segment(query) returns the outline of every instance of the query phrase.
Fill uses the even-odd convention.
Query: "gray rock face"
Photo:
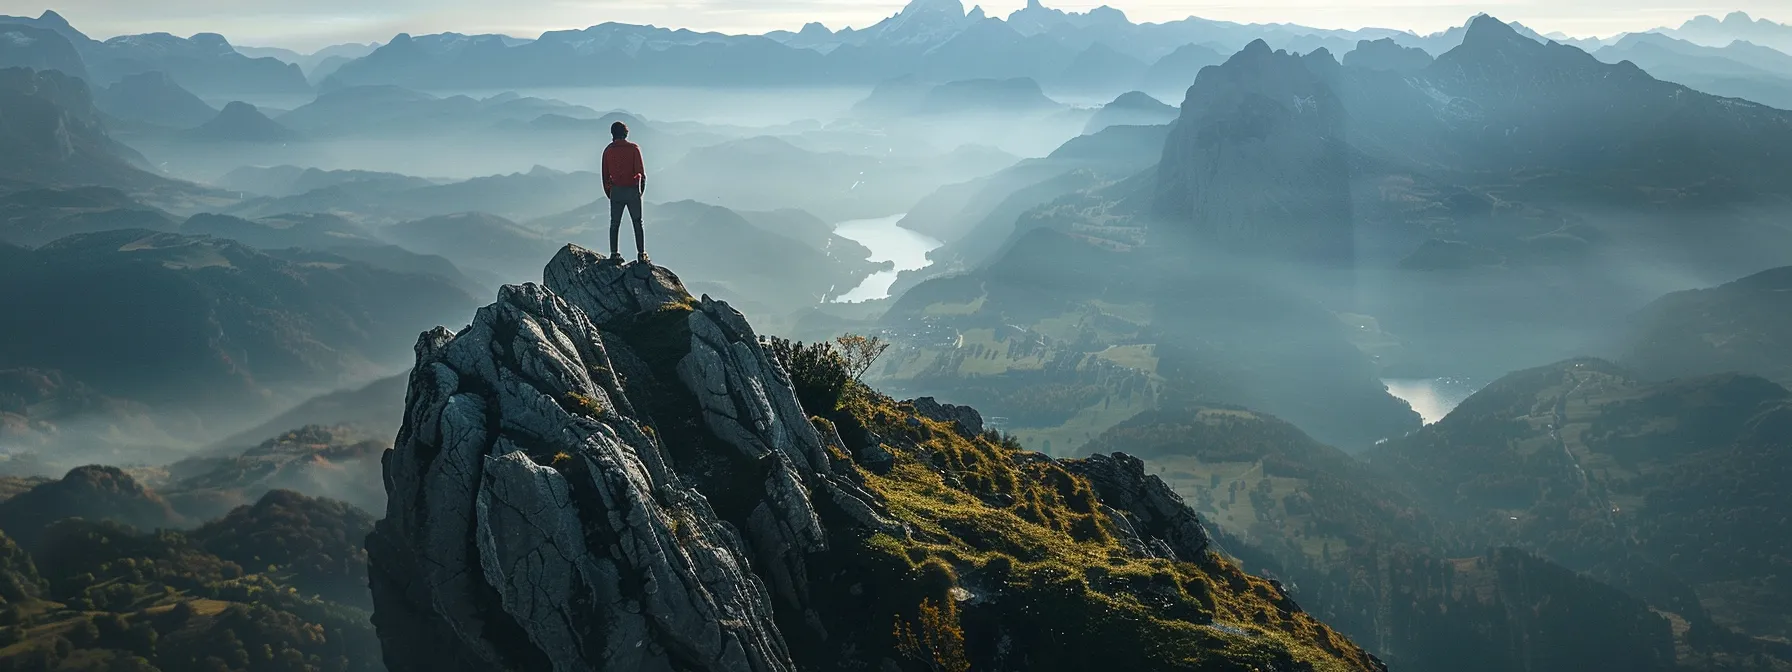
[[[985,430],[981,414],[972,407],[947,404],[942,404],[932,397],[920,397],[910,402],[919,414],[929,419],[941,422],[953,423],[957,431],[968,439],[982,434]]]
[[[401,434],[383,462],[389,507],[368,541],[377,626],[389,670],[683,670],[757,672],[795,669],[773,612],[788,609],[820,627],[808,605],[806,556],[828,546],[812,497],[824,496],[859,525],[900,533],[875,498],[830,465],[820,434],[800,410],[786,372],[762,351],[749,325],[725,302],[692,299],[672,272],[643,264],[621,265],[569,245],[545,270],[546,285],[509,286],[458,335],[439,328],[420,338]],[[709,437],[675,451],[632,399],[651,390],[669,390],[691,401]],[[743,476],[736,467],[727,501],[749,505],[724,519],[697,485],[704,478],[672,463],[690,451],[733,452],[708,456],[755,468]],[[685,351],[670,371],[642,365],[614,333],[648,322],[682,321],[685,329],[653,333],[687,337],[690,343],[647,343],[668,352]],[[627,383],[615,371],[624,359],[632,363]]]
[[[1130,523],[1139,543],[1155,555],[1192,562],[1207,550],[1210,538],[1194,513],[1166,483],[1156,476],[1147,474],[1142,460],[1122,453],[1096,455],[1083,459],[1062,462],[1068,470],[1089,480],[1102,503],[1121,514],[1116,519]]]

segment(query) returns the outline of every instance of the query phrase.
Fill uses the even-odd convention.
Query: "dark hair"
[[[626,138],[628,136],[629,130],[626,124],[621,121],[615,121],[611,126],[611,131],[613,138],[618,139]]]

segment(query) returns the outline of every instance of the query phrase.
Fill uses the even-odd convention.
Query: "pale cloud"
[[[493,32],[532,38],[547,30],[578,28],[612,21],[730,32],[755,32],[796,28],[811,20],[834,27],[869,25],[901,9],[902,1],[822,0],[521,0],[501,4],[483,0],[78,0],[68,0],[54,7],[78,28],[96,37],[146,32],[168,32],[184,36],[199,32],[219,32],[240,44],[310,48],[346,41],[385,41],[396,33]],[[1544,31],[1560,31],[1575,35],[1606,35],[1679,23],[1697,14],[1722,14],[1739,9],[1778,20],[1792,20],[1786,0],[1490,0],[1474,3],[1439,0],[1381,0],[1345,4],[1332,0],[1108,0],[1136,21],[1167,21],[1192,16],[1251,23],[1292,23],[1331,28],[1378,26],[1428,32],[1462,24],[1475,13],[1485,12]],[[0,14],[35,16],[43,10],[42,0],[0,0]],[[982,4],[990,15],[1004,16],[1024,5],[1026,0],[996,0]],[[1046,5],[1072,11],[1084,11],[1103,3],[1080,0]]]

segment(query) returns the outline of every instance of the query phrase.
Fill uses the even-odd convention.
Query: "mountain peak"
[[[1746,25],[1755,23],[1754,18],[1746,12],[1742,11],[1735,11],[1725,16],[1723,23],[1728,24],[1744,24]]]
[[[967,12],[961,0],[911,0],[901,11],[899,15],[904,16],[910,16],[918,14],[954,14],[960,17],[966,16]]]
[[[255,106],[241,101],[232,101],[226,105],[214,119],[188,132],[188,137],[198,140],[240,142],[283,142],[297,137],[294,132],[268,117]]]
[[[541,284],[507,285],[457,333],[438,326],[417,339],[403,426],[383,461],[388,507],[367,542],[374,625],[394,669],[592,669],[600,651],[602,669],[742,671],[873,669],[883,654],[833,644],[885,636],[918,595],[951,608],[955,596],[986,594],[1019,613],[1114,612],[1146,629],[1104,634],[1120,669],[1167,669],[1198,654],[1224,667],[1243,667],[1245,655],[1309,661],[1340,671],[1375,672],[1386,667],[1256,580],[1209,553],[1209,535],[1191,510],[1138,460],[1120,455],[1069,461],[1027,456],[980,433],[976,412],[923,399],[902,403],[865,389],[862,405],[841,404],[838,389],[809,382],[836,369],[805,356],[808,346],[759,338],[745,316],[722,301],[693,296],[669,268],[620,261],[568,244],[545,267]],[[1238,656],[1203,643],[1158,644],[1212,619],[1207,594],[1240,601],[1314,633]],[[1025,647],[1061,632],[1048,618],[994,623],[967,618],[958,631],[966,654],[955,669],[995,669],[998,641]],[[1214,586],[1200,597],[1146,586],[1066,591],[1034,578],[1067,566],[1072,576],[1090,574],[1101,570],[1170,572],[1169,580]],[[967,473],[993,474],[1026,498],[997,500],[980,480],[946,483],[930,467],[932,455],[947,455]],[[958,584],[977,565],[957,560],[1024,545],[1045,549],[1031,559],[997,565],[995,581]],[[1033,510],[1099,534],[1061,533],[1025,521]],[[967,541],[927,531],[971,527],[987,531]],[[919,570],[882,570],[905,557],[928,558]],[[953,507],[893,507],[891,502],[951,502]]]
[[[1477,41],[1496,41],[1505,42],[1514,39],[1522,39],[1522,35],[1510,25],[1490,15],[1484,13],[1476,16],[1469,22],[1464,39],[1464,45]]]
[[[45,10],[38,19],[39,22],[53,26],[67,28],[72,27],[66,19],[53,10]]]
[[[1249,43],[1232,58],[1237,59],[1257,59],[1266,58],[1273,55],[1274,51],[1263,38],[1258,38]]]

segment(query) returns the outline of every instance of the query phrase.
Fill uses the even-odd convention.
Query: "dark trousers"
[[[642,220],[642,195],[639,186],[615,186],[610,191],[610,246],[613,254],[619,251],[619,234],[623,211],[627,210],[632,220],[638,254],[645,254]]]

